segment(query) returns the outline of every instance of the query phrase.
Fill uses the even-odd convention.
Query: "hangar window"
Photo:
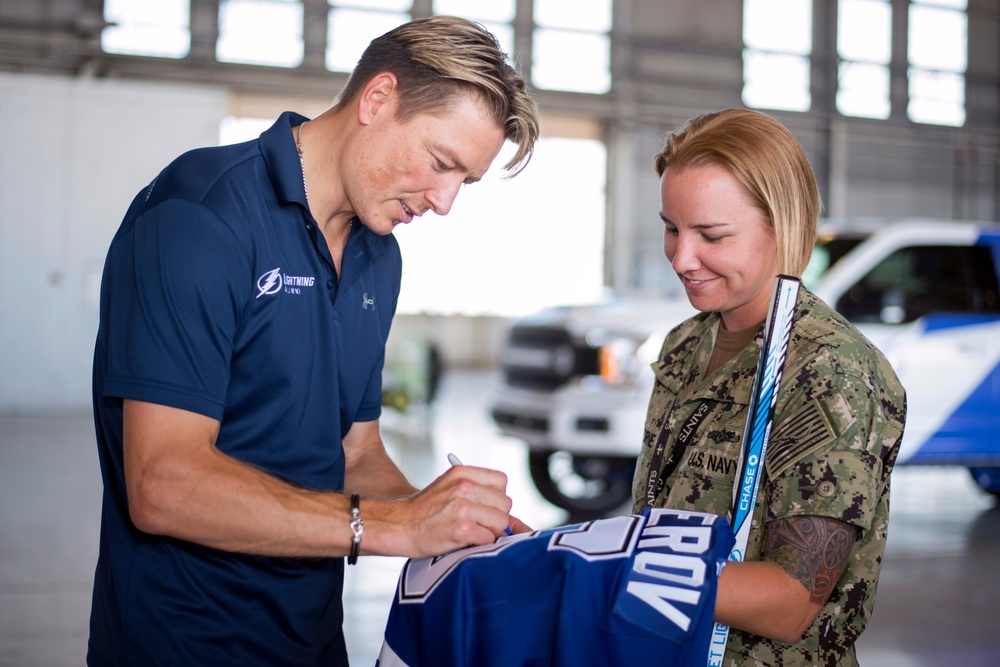
[[[796,111],[808,111],[811,106],[809,59],[812,49],[812,0],[744,0],[743,49],[744,80],[742,99],[746,105],[752,107]]]
[[[612,25],[612,0],[578,0],[572,3],[561,0],[535,0],[533,18],[536,27],[533,34],[531,75],[533,83],[539,88],[553,90],[600,94],[606,93],[611,89],[610,48],[610,32]]]
[[[189,0],[164,0],[154,3],[143,0],[106,0],[104,4],[104,18],[112,25],[102,30],[101,47],[106,53],[177,58],[185,57],[190,50],[190,14]]]
[[[354,69],[363,51],[373,39],[410,20],[411,0],[330,0],[329,5],[326,60],[326,68],[333,71],[349,72]]]
[[[301,64],[303,59],[303,5],[296,0],[221,0],[219,8],[219,33],[216,45],[216,58],[221,62],[239,63],[285,67],[295,67]]]
[[[965,124],[965,73],[967,65],[967,0],[912,0],[909,10],[908,70],[909,90],[908,117],[916,122],[955,126]]]
[[[483,180],[461,189],[448,216],[440,217],[429,212],[408,225],[398,225],[394,232],[403,253],[403,284],[397,312],[521,317],[558,304],[595,302],[603,293],[606,149],[595,131],[589,136],[566,138],[541,137],[529,166],[515,178],[503,181],[501,168],[513,154],[514,146],[506,145]]]
[[[836,96],[837,110],[843,115],[882,119],[888,118],[890,114],[890,76],[892,12],[890,3],[886,0],[840,0],[838,7],[837,27],[838,85]]]

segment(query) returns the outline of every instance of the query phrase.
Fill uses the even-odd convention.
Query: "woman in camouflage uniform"
[[[815,178],[800,144],[786,128],[760,112],[734,109],[696,117],[670,136],[653,164],[661,180],[661,217],[665,225],[664,250],[698,314],[669,332],[653,368],[656,375],[633,490],[636,507],[650,506],[707,511],[728,517],[747,412],[773,283],[778,274],[801,276],[814,245],[821,202]],[[724,665],[857,665],[854,643],[870,619],[886,536],[890,473],[897,454],[905,417],[905,393],[884,356],[841,316],[804,289],[799,297],[760,490],[744,562],[727,564],[720,577],[715,617],[731,627]]]

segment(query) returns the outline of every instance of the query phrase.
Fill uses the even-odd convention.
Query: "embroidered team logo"
[[[283,285],[280,266],[265,273],[258,278],[257,283],[258,294],[256,298],[266,295],[274,294],[282,289]]]
[[[366,291],[363,295],[363,299],[362,306],[365,311],[370,307],[374,310],[375,308],[375,303],[374,294],[370,296]]]
[[[258,291],[256,298],[266,295],[271,295],[281,292],[292,295],[302,295],[305,288],[312,288],[315,284],[315,276],[299,276],[283,274],[279,266],[263,274],[259,277],[256,284]]]

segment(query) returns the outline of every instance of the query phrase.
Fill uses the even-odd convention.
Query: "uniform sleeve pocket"
[[[792,465],[781,477],[771,479],[768,497],[769,520],[794,515],[813,515],[834,518],[867,530],[871,526],[874,513],[880,498],[878,489],[881,477],[881,460],[867,451],[847,450],[831,451],[820,458]]]

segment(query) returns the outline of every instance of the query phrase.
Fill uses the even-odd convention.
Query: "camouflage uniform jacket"
[[[724,665],[856,665],[854,642],[867,625],[872,610],[886,535],[889,504],[889,478],[898,450],[905,419],[905,392],[885,357],[843,318],[815,296],[802,289],[799,298],[756,507],[745,560],[760,560],[767,523],[776,519],[803,514],[830,517],[855,525],[860,532],[838,584],[810,627],[797,642],[786,644],[731,629]],[[728,517],[751,391],[762,341],[762,331],[748,347],[709,376],[704,377],[721,317],[716,313],[702,313],[677,326],[666,338],[658,360],[652,366],[657,378],[649,404],[644,437],[632,491],[637,507],[647,504],[646,491],[655,447],[665,445],[660,483],[651,487],[652,506],[713,512]]]

